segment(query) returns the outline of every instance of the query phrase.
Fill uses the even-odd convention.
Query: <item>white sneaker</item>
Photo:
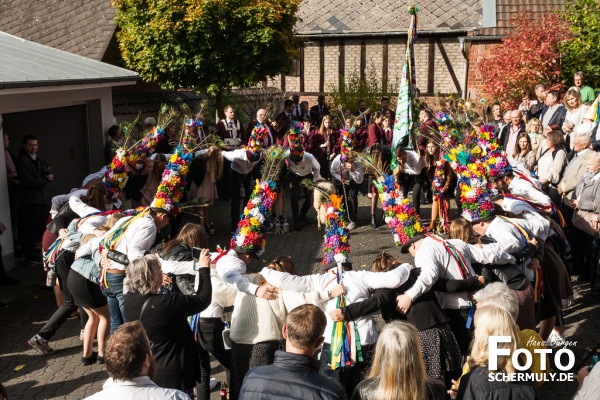
[[[347,229],[350,230],[354,230],[356,228],[356,224],[355,222],[351,222],[347,225]]]
[[[552,331],[552,332],[546,341],[546,346],[550,348],[563,346],[566,340],[566,339],[563,334],[559,333],[555,331]]]
[[[216,387],[218,383],[217,379],[213,378],[210,379],[209,387],[211,391]]]

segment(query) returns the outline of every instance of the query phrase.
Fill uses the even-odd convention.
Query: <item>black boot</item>
[[[377,224],[375,219],[375,215],[373,213],[371,216],[371,227],[373,228],[377,228]]]

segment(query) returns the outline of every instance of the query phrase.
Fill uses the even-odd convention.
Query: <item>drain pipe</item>
[[[460,49],[462,54],[464,58],[464,65],[463,86],[462,97],[465,101],[467,97],[467,92],[468,70],[469,58],[468,56],[465,52],[465,37],[459,37]]]

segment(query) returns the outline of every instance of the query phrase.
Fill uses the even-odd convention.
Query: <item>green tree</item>
[[[388,83],[387,87],[383,87],[383,83],[374,66],[371,65],[365,69],[365,75],[362,79],[357,70],[355,70],[346,77],[342,76],[339,85],[332,85],[328,88],[329,94],[328,104],[334,108],[347,108],[354,112],[358,112],[358,100],[365,100],[367,108],[373,111],[380,109],[380,101],[382,96],[386,96],[390,97],[390,108],[394,106],[396,99],[389,94],[397,90],[398,84]]]
[[[585,78],[585,84],[595,88],[600,88],[600,52],[598,52],[598,45],[600,42],[600,13],[597,12],[600,8],[600,1],[596,0],[575,0],[565,5],[565,10],[562,14],[562,18],[567,22],[572,35],[572,39],[563,43],[561,47],[563,54],[563,72],[562,76],[568,85],[572,83],[574,73],[578,71],[583,71]]]
[[[117,10],[116,21],[119,27],[117,37],[125,64],[140,73],[144,80],[154,82],[167,89],[190,88],[216,96],[217,109],[221,109],[222,92],[234,87],[244,87],[255,84],[275,75],[289,71],[293,61],[299,57],[299,43],[293,33],[299,0],[114,0]]]

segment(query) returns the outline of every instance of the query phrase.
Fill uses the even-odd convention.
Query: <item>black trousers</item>
[[[358,195],[361,188],[361,185],[351,180],[348,185],[344,185],[337,181],[336,190],[338,195],[344,197],[343,200],[346,204],[347,208],[346,212],[347,211],[350,221],[356,222],[357,218],[358,208]]]
[[[400,174],[398,180],[404,197],[408,199],[408,193],[412,184],[412,203],[418,216],[420,212],[420,193],[422,186],[424,182],[424,170],[420,175]]]
[[[367,345],[361,345],[363,358],[363,362],[357,362],[354,366],[346,367],[342,367],[335,370],[331,369],[331,353],[330,344],[324,342],[321,354],[321,362],[319,372],[323,375],[331,377],[340,382],[345,389],[349,399],[352,395],[356,387],[364,378],[364,374],[371,365],[375,349],[375,344]]]
[[[251,191],[251,182],[253,182],[252,173],[246,174],[240,174],[232,169],[230,173],[231,208],[231,212],[230,214],[232,227],[238,223],[242,212],[250,197]],[[240,195],[240,188],[243,187],[245,192],[243,199]],[[243,204],[239,203],[243,200]]]
[[[42,261],[40,252],[36,251],[35,246],[36,242],[40,241],[45,228],[46,216],[46,206],[43,204],[20,204],[19,213],[19,237],[21,244],[21,248],[26,259],[30,261]]]
[[[300,184],[301,180],[308,179],[313,180],[313,175],[311,174],[304,176],[300,176],[292,172],[290,172],[288,176],[288,180],[291,185],[291,202],[292,216],[295,225],[298,222],[300,217],[305,217],[309,210],[312,202],[312,198],[310,192],[308,188],[302,188]],[[299,206],[300,190],[303,190],[305,198],[302,207]]]
[[[57,258],[55,262],[55,267],[57,274],[57,278],[59,282],[64,299],[63,305],[57,309],[49,320],[37,334],[48,341],[51,338],[61,326],[77,308],[72,295],[68,289],[67,284],[67,279],[76,253],[68,251],[63,251]]]
[[[199,344],[198,349],[200,355],[201,367],[201,381],[197,386],[198,400],[210,400],[210,377],[211,373],[210,356],[214,356],[217,361],[223,366],[227,372],[230,370],[231,358],[231,350],[225,350],[222,335],[224,327],[223,321],[219,318],[201,318],[199,324],[199,336],[198,340]]]
[[[330,180],[331,176],[330,169],[329,161],[326,154],[325,154],[320,158],[318,160],[320,167],[320,174],[324,180]]]
[[[449,324],[456,338],[462,355],[464,356],[468,355],[470,342],[472,338],[471,331],[473,324],[470,329],[466,327],[470,310],[470,308],[464,308],[460,309],[444,309],[450,320]]]

